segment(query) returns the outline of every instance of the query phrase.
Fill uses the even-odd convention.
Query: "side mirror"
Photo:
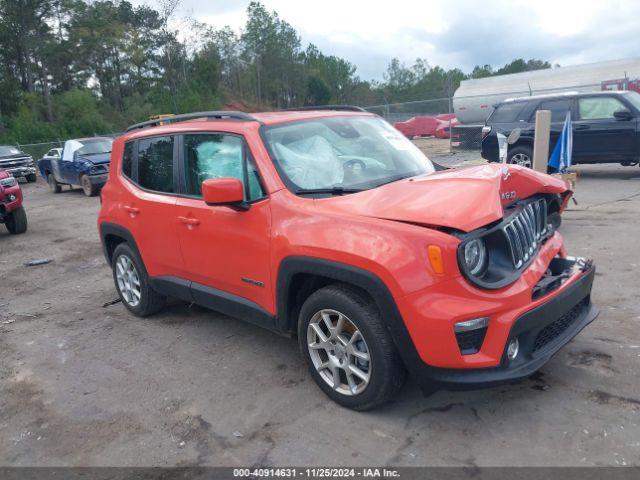
[[[521,129],[519,128],[515,128],[515,129],[511,131],[511,132],[507,138],[507,142],[510,146],[511,145],[515,144],[519,139],[521,135]]]
[[[207,205],[215,206],[226,205],[241,210],[248,210],[249,204],[244,201],[244,190],[242,182],[238,179],[234,178],[215,178],[205,180],[202,184],[202,191],[203,199]]]
[[[627,121],[633,119],[633,115],[632,114],[629,110],[623,109],[624,110],[619,110],[614,112],[614,115],[613,113],[615,119],[621,121]]]

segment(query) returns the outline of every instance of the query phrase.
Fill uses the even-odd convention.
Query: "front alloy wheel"
[[[127,256],[121,255],[116,262],[116,277],[118,288],[124,301],[131,307],[136,307],[139,305],[141,297],[141,291],[140,278],[135,265]]]
[[[336,284],[323,287],[311,294],[304,302],[300,310],[298,322],[298,339],[301,351],[313,380],[326,395],[340,405],[357,410],[368,410],[391,400],[401,388],[406,377],[406,372],[386,325],[376,304],[366,293],[348,285]]]
[[[307,343],[310,357],[320,377],[334,390],[343,395],[356,395],[362,392],[367,388],[371,375],[371,361],[368,348],[362,334],[347,316],[338,311],[329,309],[324,309],[317,312],[310,320],[307,331]]]
[[[510,162],[510,163],[519,165],[524,167],[531,168],[531,160],[529,156],[523,153],[517,153],[511,157]]]
[[[520,145],[509,149],[508,154],[508,163],[513,164],[519,165],[523,167],[529,168],[533,168],[533,151],[529,146],[525,145]]]

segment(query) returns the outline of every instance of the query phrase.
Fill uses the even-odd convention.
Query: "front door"
[[[573,147],[575,156],[588,162],[618,162],[627,160],[636,161],[635,144],[636,119],[630,120],[619,120],[614,117],[614,112],[627,109],[620,99],[610,96],[597,95],[597,96],[578,98],[578,120],[573,122],[573,132],[574,138]]]
[[[182,195],[177,200],[179,238],[188,278],[193,281],[194,298],[208,291],[211,295],[231,294],[230,301],[247,300],[268,312],[274,312],[272,293],[272,280],[269,273],[269,256],[271,215],[269,203],[258,173],[242,136],[228,133],[204,133],[182,135],[179,160]],[[201,190],[202,182],[208,178],[236,177],[244,182],[245,199],[250,205],[249,210],[238,210],[228,206],[208,206],[202,199]],[[213,290],[202,289],[203,285]]]
[[[59,183],[70,184],[78,184],[78,176],[75,167],[74,163],[73,158],[66,159],[64,158],[57,158],[51,160],[51,164],[54,176],[54,177]]]
[[[571,110],[571,104],[572,100],[569,98],[560,98],[558,99],[553,99],[542,101],[537,110],[549,110],[551,113],[550,138],[549,145],[549,155],[551,154],[561,134],[566,118],[567,112]],[[532,120],[535,121],[535,115]]]

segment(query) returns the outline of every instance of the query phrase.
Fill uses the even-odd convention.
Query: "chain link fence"
[[[406,121],[414,117],[436,116],[445,113],[453,113],[452,98],[442,98],[396,103],[370,106],[364,107],[367,111],[377,114],[381,116],[391,123]]]
[[[491,94],[445,97],[431,99],[367,106],[363,106],[367,111],[380,115],[392,124],[409,120],[413,118],[440,117],[438,121],[442,128],[439,136],[432,131],[424,136],[437,136],[442,142],[449,142],[449,151],[454,152],[458,150],[479,151],[481,146],[482,128],[494,105],[505,99],[538,95],[550,95],[563,92],[583,92],[629,90],[640,91],[640,79],[628,79],[625,74],[624,78],[609,80],[598,83],[584,84],[562,87],[527,88],[529,90],[516,90]],[[15,145],[38,160],[51,149],[62,147],[64,140],[59,139],[46,142]],[[116,137],[120,133],[112,132],[96,136]],[[455,113],[457,117],[454,121],[448,117]]]
[[[27,154],[37,161],[52,149],[57,148],[62,148],[65,141],[59,139],[46,142],[32,143],[20,144],[22,143],[16,143],[15,145],[18,149]],[[111,132],[110,133],[96,134],[93,136],[100,137],[107,137],[114,138],[121,133]]]

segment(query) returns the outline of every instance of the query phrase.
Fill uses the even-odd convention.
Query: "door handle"
[[[196,218],[179,216],[178,218],[180,222],[190,227],[196,226],[200,224],[200,220]]]
[[[575,128],[575,130],[586,130],[590,129],[590,126],[588,125],[576,125]]]
[[[123,209],[131,215],[131,217],[134,217],[141,212],[140,211],[138,208],[132,206],[126,205],[125,206],[124,204]]]

